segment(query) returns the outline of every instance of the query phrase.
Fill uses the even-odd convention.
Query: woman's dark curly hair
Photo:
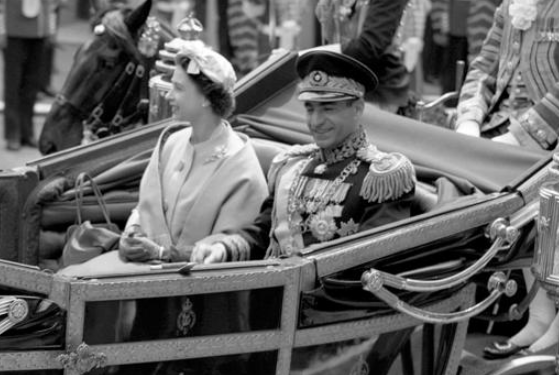
[[[231,115],[235,108],[235,99],[233,93],[225,90],[222,84],[214,82],[201,72],[198,75],[188,74],[196,85],[197,85],[203,95],[207,98],[214,113],[215,113],[223,118],[226,118]],[[179,64],[186,73],[190,59],[185,56],[179,58]]]

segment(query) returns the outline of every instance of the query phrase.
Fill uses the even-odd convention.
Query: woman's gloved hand
[[[163,252],[163,248],[153,241],[146,237],[145,233],[141,229],[140,227],[135,225],[125,231],[120,238],[119,247],[119,253],[122,258],[130,261],[141,262],[156,259],[160,259]]]
[[[208,264],[225,262],[227,257],[227,252],[225,247],[223,243],[219,242],[216,242],[212,244],[202,243],[198,243],[194,248],[191,255],[190,261],[196,263]]]

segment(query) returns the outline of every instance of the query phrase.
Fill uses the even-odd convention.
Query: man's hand
[[[520,144],[514,135],[509,132],[508,132],[499,136],[492,138],[492,141],[494,141],[511,145],[520,146]]]
[[[475,137],[480,137],[480,128],[479,124],[475,121],[471,120],[470,120],[460,123],[456,129],[456,132],[466,135],[472,136]]]
[[[198,243],[194,248],[190,260],[192,262],[205,264],[218,263],[225,262],[227,254],[225,246],[219,242],[211,244]]]
[[[138,262],[146,261],[154,259],[158,259],[161,252],[161,246],[146,237],[135,237],[124,234],[121,238],[119,244],[119,254],[126,260]]]

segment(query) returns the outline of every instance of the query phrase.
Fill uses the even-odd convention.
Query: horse
[[[99,17],[102,21],[95,26],[93,39],[83,44],[75,54],[72,67],[46,118],[39,140],[39,150],[43,155],[48,154],[121,132],[147,122],[149,104],[148,93],[148,81],[157,56],[157,52],[163,44],[178,36],[169,27],[149,16],[153,0],[147,0],[135,9],[108,9],[101,11]]]

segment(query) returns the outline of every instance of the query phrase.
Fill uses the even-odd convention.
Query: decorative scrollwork
[[[377,291],[381,289],[384,283],[383,277],[379,271],[373,269],[364,272],[361,279],[363,285],[366,290],[371,290]]]
[[[514,226],[510,225],[509,221],[503,218],[497,218],[489,227],[489,235],[492,240],[495,240],[496,238],[500,238],[506,242],[504,243],[510,244],[514,243],[518,238],[520,234],[519,229]]]
[[[106,366],[107,360],[107,356],[103,353],[95,353],[86,343],[82,343],[77,347],[76,351],[68,354],[59,355],[57,359],[64,367],[66,369],[72,374],[80,375],[90,371],[95,368],[101,368]]]

